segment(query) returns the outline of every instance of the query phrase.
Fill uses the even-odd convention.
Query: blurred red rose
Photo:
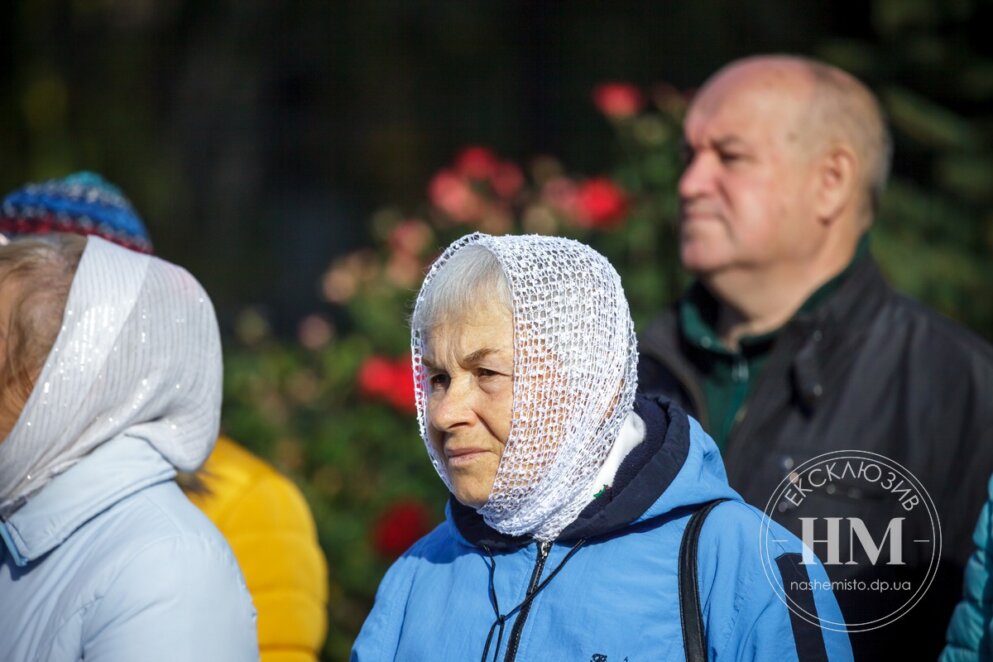
[[[470,187],[464,178],[449,170],[443,170],[434,176],[429,185],[429,196],[432,204],[453,219],[460,222],[468,222],[478,217],[480,210],[480,200]]]
[[[334,328],[332,324],[322,316],[317,314],[310,314],[303,318],[298,326],[298,336],[300,344],[308,349],[316,351],[328,345],[334,336]]]
[[[388,238],[388,243],[392,251],[412,256],[417,256],[426,248],[433,238],[433,233],[430,227],[424,222],[418,219],[406,219],[397,224],[390,232]]]
[[[368,359],[360,366],[357,376],[357,384],[360,392],[363,396],[374,399],[382,398],[389,391],[394,380],[395,371],[393,366],[393,362],[383,357],[373,356]]]
[[[413,384],[413,374],[410,357],[404,357],[394,360],[387,359],[379,356],[373,356],[366,360],[359,368],[356,379],[360,394],[364,397],[375,400],[385,401],[400,411],[406,413],[416,413],[416,403]]]
[[[462,150],[455,159],[455,169],[459,174],[472,179],[481,180],[492,178],[499,165],[499,161],[496,156],[490,149],[480,146],[471,146]]]
[[[541,200],[557,211],[571,217],[576,215],[578,200],[578,190],[575,182],[565,176],[556,176],[546,182],[541,191]]]
[[[396,360],[393,364],[393,381],[385,399],[397,409],[404,412],[416,413],[416,403],[414,387],[414,378],[411,358],[407,356]]]
[[[372,532],[373,544],[377,553],[389,559],[395,559],[404,553],[411,545],[429,532],[432,527],[433,519],[426,507],[417,502],[408,501],[394,503],[381,515],[375,524]]]
[[[512,198],[520,190],[524,183],[524,177],[520,169],[514,164],[507,162],[502,162],[496,168],[491,177],[491,184],[496,194],[502,198],[507,199]]]
[[[403,288],[412,288],[420,282],[423,276],[423,268],[420,262],[417,258],[405,253],[395,252],[390,256],[385,268],[384,273],[388,281],[394,285]]]
[[[626,118],[637,114],[644,105],[644,97],[638,88],[628,83],[616,82],[611,82],[598,85],[593,89],[593,100],[598,109],[609,118]]]
[[[577,194],[577,221],[581,226],[599,229],[613,229],[619,226],[628,213],[628,201],[626,193],[610,179],[601,177],[588,180],[580,185]]]

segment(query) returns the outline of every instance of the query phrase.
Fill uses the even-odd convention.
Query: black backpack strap
[[[679,553],[678,572],[680,615],[683,635],[686,662],[707,662],[707,649],[700,602],[697,563],[699,537],[705,520],[714,507],[728,499],[718,499],[703,505],[691,516],[683,535]]]

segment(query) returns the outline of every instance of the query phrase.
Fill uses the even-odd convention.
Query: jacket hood
[[[0,444],[0,516],[8,516],[48,482],[107,441],[124,434],[144,439],[176,469],[188,471],[198,468],[209,454],[218,432],[222,378],[220,341],[216,318],[210,300],[200,284],[185,270],[159,259],[127,250],[95,237],[89,238],[71,286],[61,329],[30,396],[8,438]]]
[[[634,412],[645,422],[645,439],[631,451],[620,465],[611,485],[603,489],[596,498],[559,536],[560,541],[596,538],[653,520],[680,516],[702,504],[720,498],[740,501],[741,497],[728,485],[724,466],[717,446],[697,422],[667,398],[640,395],[635,399]],[[489,527],[475,511],[450,497],[446,515],[457,533],[469,544],[504,549],[529,543],[531,538],[506,536]]]

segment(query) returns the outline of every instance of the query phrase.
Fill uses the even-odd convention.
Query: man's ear
[[[855,205],[858,192],[857,178],[858,180],[859,162],[854,152],[848,145],[840,144],[829,148],[821,158],[817,166],[815,186],[815,203],[818,219],[825,224],[833,223],[847,209]]]

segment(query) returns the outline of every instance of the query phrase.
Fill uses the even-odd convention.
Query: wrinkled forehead
[[[468,356],[497,353],[506,358],[513,358],[515,332],[512,311],[498,297],[483,298],[468,307],[449,311],[436,323],[422,333],[425,360],[434,364],[457,363]]]
[[[790,68],[755,65],[743,65],[720,73],[705,84],[691,105],[684,124],[685,139],[691,144],[711,139],[720,139],[730,134],[762,140],[794,130],[802,119],[813,100],[815,89],[812,78]]]

